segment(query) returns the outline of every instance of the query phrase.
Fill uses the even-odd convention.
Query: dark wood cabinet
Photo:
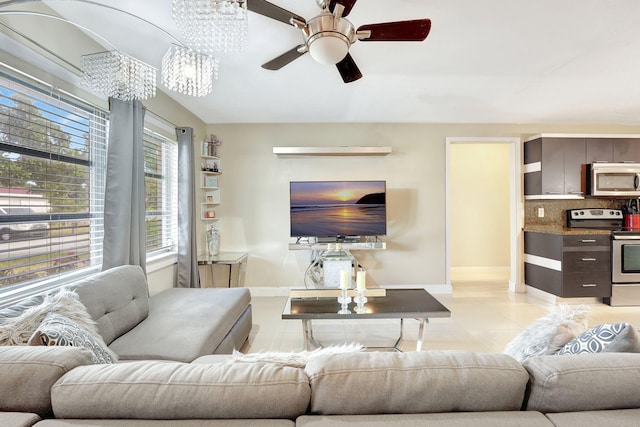
[[[640,163],[640,138],[584,137],[569,137],[547,136],[543,135],[527,141],[524,145],[524,183],[525,197],[531,199],[560,198],[573,198],[584,197],[586,190],[586,182],[585,178],[586,164],[600,162],[631,162]]]
[[[547,233],[525,232],[525,284],[563,298],[580,297],[609,297],[611,293],[611,279],[610,238],[609,234],[583,235],[566,235]]]
[[[568,138],[543,137],[525,142],[524,150],[525,175],[524,180],[525,196],[541,198],[572,198],[584,196],[582,188],[582,168],[586,161],[585,138]]]
[[[618,163],[629,162],[633,162],[640,163],[640,138],[586,138],[586,163],[607,162],[614,162]]]

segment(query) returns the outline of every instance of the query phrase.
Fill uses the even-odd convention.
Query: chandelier
[[[218,67],[219,59],[214,57],[203,54],[186,47],[171,44],[164,56],[162,60],[161,81],[168,89],[182,93],[186,95],[201,97],[211,93],[213,86],[213,80],[218,78]]]
[[[82,66],[83,70],[82,83],[96,91],[111,97],[126,101],[151,98],[156,95],[156,68],[116,50],[92,54],[82,55]]]
[[[243,51],[247,43],[248,21],[247,0],[172,0],[172,15],[175,22],[185,39],[188,46],[199,52],[210,54],[217,52],[238,52]]]

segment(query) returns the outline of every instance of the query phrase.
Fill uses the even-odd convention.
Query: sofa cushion
[[[209,365],[168,362],[133,362],[113,365],[94,365],[77,368],[63,376],[51,389],[53,411],[57,418],[162,419],[277,418],[292,419],[304,413],[309,402],[310,390],[308,379],[303,370],[263,363],[249,364],[222,363]]]
[[[625,323],[617,323],[613,324],[603,324],[595,327],[584,332],[566,344],[558,353],[559,355],[587,353],[608,352],[640,352],[640,336],[636,330],[632,325]]]
[[[29,413],[19,412],[0,412],[0,426],[7,427],[31,427],[42,419],[38,415]]]
[[[28,345],[61,346],[69,346],[82,347],[91,351],[93,363],[116,363],[118,359],[116,355],[110,350],[106,346],[100,337],[91,333],[78,325],[67,317],[54,313],[49,313],[30,339]]]
[[[527,373],[517,361],[508,355],[445,351],[402,353],[364,353],[338,354],[325,358],[312,359],[306,367],[312,389],[311,412],[315,414],[344,414],[425,413],[459,411],[500,411],[519,410],[522,404],[528,379]]]
[[[222,289],[206,288],[195,289],[171,288],[151,297],[149,314],[147,318],[128,333],[110,344],[110,348],[118,354],[121,360],[169,360],[189,362],[203,355],[212,354],[250,303],[250,291],[245,288]]]
[[[541,413],[530,411],[526,412],[520,411],[510,411],[506,412],[488,412],[432,414],[405,414],[383,415],[343,415],[301,416],[296,421],[296,427],[342,427],[346,426],[353,427],[387,427],[391,426],[414,427],[538,427],[553,427],[552,423]]]
[[[250,420],[246,419],[220,420],[182,420],[178,421],[172,420],[85,420],[60,419],[48,419],[38,423],[37,427],[248,427],[295,427],[296,423],[292,420],[276,419],[254,419]]]
[[[87,330],[94,334],[99,334],[95,323],[76,293],[72,290],[63,288],[46,295],[31,298],[13,307],[3,309],[7,316],[0,325],[0,345],[25,345],[46,316],[52,312],[58,313],[71,319]],[[7,317],[11,314],[15,314],[17,316]]]
[[[20,346],[2,346],[0,350],[0,411],[29,412],[40,414],[48,414],[51,410],[51,398],[50,389],[53,385],[62,375],[76,367],[93,363],[89,350],[73,347],[42,347]]]
[[[558,356],[543,356],[529,359],[524,365],[530,375],[530,390],[525,409],[543,412],[566,412],[636,408],[640,408],[640,354],[632,353],[596,353]]]
[[[143,270],[138,266],[126,265],[113,268],[82,279],[74,283],[73,286],[89,313],[96,323],[100,334],[107,345],[115,339],[130,330],[147,317],[149,309],[149,300],[147,283]]]
[[[628,409],[626,410],[592,411],[561,413],[550,413],[546,416],[553,422],[556,427],[600,427],[604,426],[627,427],[638,427],[640,418],[640,409]]]

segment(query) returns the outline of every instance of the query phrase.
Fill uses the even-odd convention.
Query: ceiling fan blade
[[[357,0],[330,0],[329,7],[330,12],[333,13],[336,5],[336,3],[342,4],[344,7],[344,11],[342,14],[343,17],[346,17],[348,15],[355,4]]]
[[[294,20],[304,23],[306,23],[305,19],[291,12],[264,0],[247,0],[247,9],[253,12],[273,19],[290,25],[294,25]]]
[[[296,59],[303,55],[307,52],[306,45],[302,43],[302,45],[297,46],[281,55],[266,63],[262,65],[262,68],[270,70],[278,70],[285,66]]]
[[[424,41],[430,32],[431,26],[431,19],[414,20],[393,22],[364,25],[358,28],[357,32],[369,31],[372,33],[367,37],[357,38],[362,41]]]
[[[345,84],[346,83],[350,83],[359,79],[363,76],[360,71],[355,62],[349,53],[340,61],[336,65],[336,66]]]

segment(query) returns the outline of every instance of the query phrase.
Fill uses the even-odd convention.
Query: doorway
[[[507,260],[509,283],[509,290],[513,292],[524,292],[522,253],[522,237],[523,215],[521,165],[521,138],[489,138],[451,137],[446,140],[446,280],[450,288],[452,279],[452,267],[457,272],[469,271],[475,274],[483,271],[484,266],[489,266],[486,271],[496,270]],[[461,211],[461,200],[466,197],[472,202]]]

